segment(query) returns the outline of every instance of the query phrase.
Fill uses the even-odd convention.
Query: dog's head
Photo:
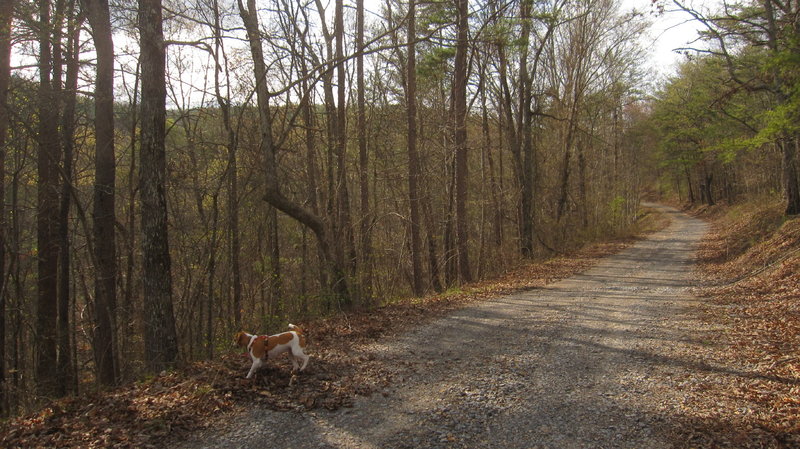
[[[245,345],[246,347],[249,342],[249,338],[245,332],[241,331],[235,335],[233,342],[234,344],[235,345],[244,347]]]

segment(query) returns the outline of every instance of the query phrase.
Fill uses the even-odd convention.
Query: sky
[[[642,45],[649,51],[650,57],[648,65],[661,77],[668,76],[674,74],[678,63],[686,57],[675,51],[678,48],[683,48],[694,45],[698,46],[694,42],[697,38],[700,24],[692,19],[688,13],[679,10],[668,0],[659,0],[664,6],[664,12],[658,13],[652,5],[652,0],[623,0],[621,6],[623,10],[629,10],[635,8],[639,11],[644,12],[652,24],[649,35],[642,36]],[[686,3],[702,9],[715,4],[716,0],[690,0]]]
[[[621,11],[635,9],[644,13],[652,25],[649,32],[641,37],[643,47],[649,51],[649,59],[647,63],[656,77],[653,81],[673,75],[676,71],[677,63],[686,57],[674,51],[677,48],[690,46],[698,37],[697,31],[701,24],[692,20],[688,14],[682,11],[678,11],[672,4],[672,0],[655,0],[664,6],[664,11],[659,12],[653,5],[653,0],[619,0]],[[681,0],[695,7],[702,9],[709,5],[717,4],[722,0]],[[12,59],[12,64],[18,66],[36,63],[32,58],[22,58],[16,51]],[[380,4],[383,0],[366,0],[367,8],[373,12],[380,11]],[[333,0],[323,0],[327,4]]]

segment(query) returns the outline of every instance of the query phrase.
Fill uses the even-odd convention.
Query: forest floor
[[[800,222],[780,220],[770,208],[729,219],[704,210],[714,223],[709,234],[705,223],[669,209],[661,209],[671,224],[638,243],[620,242],[590,246],[576,253],[520,268],[500,279],[479,283],[457,292],[389,305],[369,312],[348,314],[307,324],[312,337],[311,362],[306,372],[292,377],[288,360],[281,358],[259,372],[257,384],[242,379],[250,364],[241,354],[231,354],[107,392],[56,402],[41,412],[6,422],[0,428],[2,447],[388,447],[797,447],[800,443],[800,383],[798,289]],[[704,287],[694,281],[701,275]]]

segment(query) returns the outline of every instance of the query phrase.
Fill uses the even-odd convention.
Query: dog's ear
[[[233,343],[238,346],[244,346],[243,341],[245,334],[244,332],[240,331],[235,335]]]

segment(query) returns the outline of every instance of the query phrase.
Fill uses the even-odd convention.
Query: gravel
[[[471,305],[398,336],[386,338],[358,349],[383,364],[389,377],[386,388],[368,397],[357,397],[352,407],[331,411],[321,410],[280,412],[256,407],[229,415],[219,428],[202,431],[183,443],[182,448],[501,448],[663,448],[675,446],[672,417],[682,402],[679,384],[699,369],[677,354],[692,341],[683,323],[690,318],[688,308],[696,299],[689,294],[695,245],[706,231],[705,223],[668,208],[661,209],[673,219],[670,226],[579,275],[544,287]]]

